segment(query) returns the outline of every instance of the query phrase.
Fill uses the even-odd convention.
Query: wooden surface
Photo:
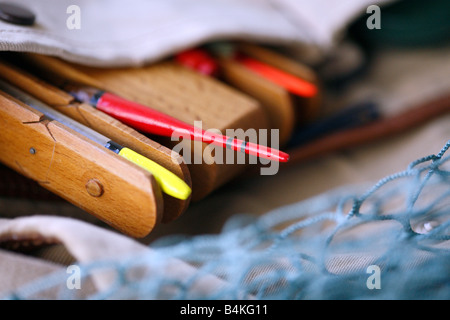
[[[164,204],[160,188],[151,174],[123,158],[56,122],[43,119],[43,115],[18,101],[1,92],[0,97],[0,161],[25,176],[37,181],[40,185],[81,208],[124,233],[134,237],[143,237],[149,234],[162,218]]]
[[[318,94],[311,98],[293,97],[294,103],[294,111],[296,115],[296,122],[298,126],[315,120],[320,113],[321,97],[321,84],[315,71],[308,66],[298,61],[293,60],[287,56],[270,49],[248,43],[240,43],[237,47],[242,52],[249,56],[266,63],[314,84],[318,87]]]
[[[102,134],[129,148],[138,152],[168,169],[184,180],[188,185],[192,185],[190,173],[181,156],[173,154],[171,150],[152,140],[146,137],[129,127],[88,105],[75,103],[72,96],[65,92],[41,80],[35,76],[10,64],[3,61],[0,64],[1,77],[5,78],[11,83],[24,90],[43,102],[52,106],[61,112],[90,127]],[[172,221],[181,215],[188,207],[190,199],[183,201],[163,194],[164,200],[164,213],[161,222],[166,223]],[[63,69],[70,73],[71,69]]]
[[[294,129],[296,116],[295,116],[293,100],[290,94],[280,86],[258,75],[244,66],[230,59],[220,59],[221,76],[226,82],[248,94],[258,100],[264,108],[269,117],[270,121],[269,125],[270,129],[279,129],[280,143],[282,145],[288,141]]]
[[[212,78],[203,76],[169,61],[163,61],[159,63],[138,68],[110,69],[94,68],[69,64],[60,60],[49,57],[37,55],[28,55],[28,59],[43,73],[47,70],[51,77],[62,78],[83,83],[87,82],[132,100],[168,114],[190,124],[194,124],[194,121],[202,121],[203,129],[217,129],[224,133],[226,129],[235,129],[240,128],[245,131],[250,128],[259,129],[268,128],[268,116],[257,100]],[[192,182],[192,201],[199,201],[228,181],[235,177],[245,170],[247,165],[203,164],[187,163]],[[156,140],[169,149],[178,143],[166,138],[151,136],[151,140]],[[203,143],[201,153],[207,147]],[[194,157],[192,149],[191,160]]]
[[[190,186],[192,186],[190,173],[181,156],[172,154],[169,149],[154,141],[140,134],[136,131],[129,127],[86,104],[74,104],[55,108],[61,111],[82,123],[92,128],[96,128],[97,131],[108,137],[125,147],[127,147],[160,164],[164,164],[164,167],[168,169],[186,182]],[[190,203],[190,199],[184,200],[177,199],[163,193],[164,203],[164,213],[162,219],[163,224],[174,220],[184,213]]]
[[[288,139],[296,120],[292,97],[274,84],[259,78],[245,70],[236,70],[236,78],[253,86],[252,90],[268,94],[269,108],[258,99],[238,88],[234,88],[220,80],[198,74],[171,61],[163,61],[159,63],[138,68],[110,69],[93,68],[71,64],[55,58],[36,54],[14,54],[14,65],[0,63],[0,75],[39,99],[78,121],[157,162],[172,171],[192,186],[192,197],[187,202],[163,195],[163,199],[156,202],[157,210],[163,210],[159,219],[163,222],[173,221],[185,211],[191,201],[199,201],[225,184],[252,168],[258,168],[256,164],[225,164],[185,163],[180,155],[174,155],[170,150],[179,143],[168,138],[144,135],[88,105],[75,102],[71,96],[56,87],[66,81],[83,83],[103,89],[148,106],[191,124],[195,121],[202,121],[203,129],[215,128],[225,134],[225,129],[280,129],[282,143]],[[86,190],[94,195],[104,193],[93,178]],[[208,145],[200,144],[200,151],[193,148],[189,158],[193,160],[197,153],[203,154]],[[83,206],[83,201],[75,205]],[[192,143],[186,140],[185,144]]]
[[[290,73],[312,83],[317,83],[318,81],[316,74],[310,67],[305,65],[286,56],[278,53],[274,51],[263,47],[248,43],[237,43],[237,49],[244,54],[280,69]]]
[[[319,94],[310,98],[305,98],[293,95],[280,86],[264,78],[241,65],[228,59],[221,60],[221,67],[225,81],[254,97],[265,107],[270,116],[272,123],[272,128],[280,128],[280,138],[281,144],[288,141],[295,125],[301,125],[313,121],[318,115],[320,111],[321,96],[320,93],[320,84],[315,72],[309,67],[286,56],[280,54],[273,50],[249,43],[238,43],[236,46],[237,51],[265,63],[312,83],[319,87]]]

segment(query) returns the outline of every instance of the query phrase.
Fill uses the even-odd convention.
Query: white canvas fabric
[[[325,49],[331,46],[340,32],[356,15],[365,13],[368,6],[376,3],[381,4],[388,1],[351,0],[343,1],[320,0],[316,1],[298,0],[159,0],[155,1],[139,0],[34,0],[15,0],[14,3],[22,5],[36,13],[36,23],[32,26],[20,26],[0,21],[0,50],[33,52],[57,56],[70,61],[93,66],[109,67],[126,66],[136,66],[158,60],[182,49],[214,40],[242,39],[267,43],[293,46],[301,44],[315,46]],[[79,20],[73,20],[75,12],[67,9],[74,5],[79,8]],[[71,28],[79,22],[78,28]]]

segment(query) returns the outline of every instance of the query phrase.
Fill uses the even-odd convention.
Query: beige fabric
[[[9,239],[21,242],[36,239],[62,243],[76,260],[78,264],[100,261],[105,261],[119,257],[127,258],[132,256],[145,255],[149,258],[153,258],[153,250],[125,236],[69,218],[38,216],[32,216],[10,220],[0,219],[0,238],[4,241]],[[51,263],[29,259],[30,263],[26,264],[27,259],[4,253],[0,251],[7,259],[4,264],[0,264],[0,274],[8,277],[0,282],[0,286],[3,282],[3,292],[8,292],[11,288],[15,288],[43,275],[56,270],[57,266]],[[154,274],[163,274],[170,275],[180,280],[188,278],[196,269],[181,261],[173,259],[159,269],[146,270]],[[225,284],[214,276],[204,276],[198,278],[191,288],[193,292],[198,291],[205,294]],[[105,290],[114,283],[117,273],[106,272],[102,273],[95,273],[93,279],[95,285],[98,290]],[[21,266],[15,269],[16,264]],[[28,275],[23,278],[23,274]]]
[[[339,5],[329,0],[312,1],[304,0],[284,1],[272,0],[160,0],[156,1],[136,0],[57,0],[14,0],[36,13],[36,24],[31,27],[13,25],[0,21],[0,51],[26,51],[58,56],[71,61],[87,65],[104,66],[122,66],[139,65],[161,59],[181,49],[209,41],[227,39],[243,39],[275,44],[301,44],[316,45],[324,49],[331,46],[337,33],[358,13],[363,13],[368,6],[375,3],[382,4],[387,0],[355,0],[339,1]],[[72,11],[66,9],[75,4],[80,10],[79,29],[71,29],[67,27],[67,20],[71,21]]]
[[[19,288],[38,278],[55,272],[61,268],[61,266],[39,259],[29,257],[15,253],[6,251],[0,251],[0,271],[1,275],[0,280],[0,296],[6,295],[12,290]]]

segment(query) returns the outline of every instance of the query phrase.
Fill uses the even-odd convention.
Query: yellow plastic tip
[[[185,200],[189,197],[192,191],[190,187],[183,180],[173,173],[155,162],[128,148],[122,148],[118,154],[150,172],[155,178],[158,183],[161,187],[162,191],[169,195],[178,199]]]

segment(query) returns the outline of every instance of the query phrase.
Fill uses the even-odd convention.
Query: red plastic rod
[[[71,88],[70,93],[75,96],[78,100],[89,103],[98,109],[128,125],[140,131],[150,134],[171,137],[174,133],[182,137],[189,137],[193,140],[209,143],[236,151],[263,158],[281,162],[287,162],[289,158],[288,154],[275,149],[249,142],[206,131],[195,127],[161,112],[140,104],[123,98],[111,93],[91,88]]]
[[[253,71],[267,79],[268,79],[281,86],[291,93],[304,97],[311,97],[317,95],[317,87],[313,84],[300,78],[252,58],[246,57],[240,57],[236,60]]]
[[[218,72],[218,65],[213,57],[206,51],[198,48],[190,49],[181,52],[175,55],[175,60],[180,64],[184,66],[192,69],[202,74],[210,76],[216,76]]]

